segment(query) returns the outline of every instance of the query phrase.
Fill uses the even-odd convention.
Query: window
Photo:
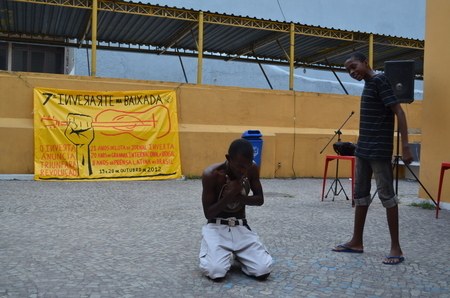
[[[7,70],[8,68],[8,67],[7,60],[8,62],[7,55],[7,49],[8,45],[9,44],[0,42],[0,70]]]
[[[64,65],[65,53],[65,47],[56,47],[36,45],[15,43],[1,42],[0,40],[0,70],[22,71],[27,72],[54,73],[59,74],[63,74],[65,69]]]
[[[12,44],[12,71],[26,71],[30,72],[53,73],[64,73],[64,47],[52,47],[32,45],[22,44]]]

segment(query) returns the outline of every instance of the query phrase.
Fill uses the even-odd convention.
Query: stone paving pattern
[[[251,226],[260,236],[275,260],[273,272],[267,281],[261,282],[246,276],[234,265],[224,281],[214,282],[203,276],[198,268],[198,256],[201,228],[205,221],[201,204],[201,180],[195,179],[166,181],[69,182],[0,181],[0,297],[282,297],[450,297],[450,212],[443,209],[437,221],[434,211],[410,206],[410,200],[417,199],[418,182],[401,180],[399,185],[400,209],[400,237],[406,259],[404,263],[394,266],[382,265],[382,259],[389,249],[390,242],[384,210],[377,197],[369,210],[365,233],[365,252],[361,254],[334,253],[332,247],[349,239],[353,228],[353,209],[342,193],[332,201],[330,197],[320,202],[321,179],[262,179],[266,199],[263,207],[247,207],[247,217]],[[348,193],[349,181],[343,181]]]

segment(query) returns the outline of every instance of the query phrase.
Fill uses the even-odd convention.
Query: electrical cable
[[[296,144],[296,94],[295,90],[293,91],[294,95],[294,108],[293,123],[293,127],[294,131],[293,136],[293,146],[292,159],[291,166],[293,174],[293,177],[291,178],[295,179],[296,177],[296,173],[294,167],[295,156]]]
[[[283,10],[279,1],[280,0],[277,0],[278,5],[284,20],[285,22],[286,20],[286,18],[284,14]]]
[[[88,76],[92,75],[91,74],[90,66],[89,55],[89,50],[87,46],[86,48],[86,52],[87,64]]]

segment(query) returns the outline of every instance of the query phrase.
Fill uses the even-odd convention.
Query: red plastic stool
[[[439,211],[439,207],[441,196],[442,185],[444,176],[445,170],[450,169],[450,162],[442,162],[441,167],[440,178],[439,180],[438,195],[436,207],[436,218],[438,218]]]
[[[323,201],[324,197],[325,188],[327,175],[328,163],[333,160],[350,160],[351,162],[351,177],[352,181],[351,185],[352,191],[351,195],[352,203],[353,206],[354,189],[354,181],[355,161],[355,157],[353,156],[330,155],[329,155],[326,155],[325,166],[323,181],[322,196],[321,200]]]

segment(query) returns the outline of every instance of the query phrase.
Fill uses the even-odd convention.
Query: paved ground
[[[198,268],[198,254],[201,226],[205,223],[200,202],[201,185],[200,180],[140,182],[62,182],[0,181],[0,297],[266,297],[450,297],[450,211],[443,210],[439,220],[434,219],[434,211],[410,206],[408,201],[416,198],[418,182],[400,181],[399,194],[401,198],[400,214],[401,240],[407,261],[397,266],[388,266],[381,263],[390,246],[384,210],[377,199],[369,211],[365,235],[365,254],[331,253],[332,246],[349,239],[352,230],[353,210],[342,194],[334,200],[320,201],[321,179],[278,180],[262,180],[266,198],[265,206],[248,208],[248,218],[252,229],[257,231],[275,259],[274,271],[267,281],[259,282],[242,274],[235,266],[222,283],[215,283],[202,276]],[[343,181],[348,193],[348,181]]]

